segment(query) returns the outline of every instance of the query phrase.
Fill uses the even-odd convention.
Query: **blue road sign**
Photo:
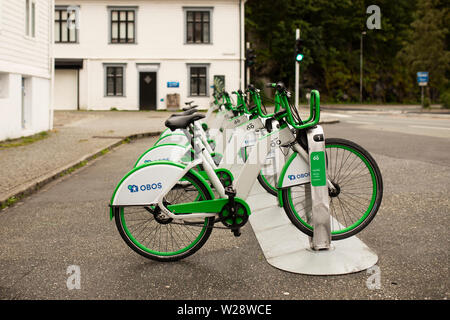
[[[420,87],[421,86],[426,86],[429,80],[429,73],[427,72],[417,72],[417,81]]]
[[[179,88],[179,82],[175,81],[169,81],[171,82],[167,82],[167,87],[170,88]]]

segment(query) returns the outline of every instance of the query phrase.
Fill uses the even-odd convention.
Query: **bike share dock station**
[[[240,102],[235,109],[227,98],[225,103],[216,103],[217,113],[211,108],[206,115],[198,114],[193,106],[179,115],[174,113],[165,123],[169,131],[163,132],[157,142],[140,156],[133,169],[125,175],[114,190],[110,204],[110,220],[114,219],[119,232],[126,244],[137,253],[147,258],[159,261],[176,261],[192,255],[204,245],[214,228],[229,229],[235,237],[241,234],[240,229],[249,221],[268,263],[281,270],[307,275],[338,275],[366,270],[377,263],[378,256],[355,236],[373,219],[380,205],[382,196],[382,178],[376,163],[367,151],[349,140],[334,138],[325,139],[322,127],[318,125],[320,117],[320,99],[318,90],[311,90],[310,117],[304,122],[288,100],[289,94],[283,83],[268,84],[276,89],[275,112],[271,114],[263,111],[258,89],[249,86],[248,91],[255,105],[247,109],[243,92],[236,92]]]
[[[307,131],[310,160],[310,181],[312,209],[311,223],[314,227],[313,238],[309,237],[295,227],[288,218],[276,199],[270,195],[256,182],[247,201],[252,211],[249,221],[266,259],[269,264],[279,269],[289,272],[310,275],[337,275],[353,273],[365,270],[375,265],[379,257],[365,244],[355,236],[331,243],[330,224],[331,219],[334,219],[333,224],[340,223],[330,216],[328,190],[326,179],[325,141],[321,125]]]

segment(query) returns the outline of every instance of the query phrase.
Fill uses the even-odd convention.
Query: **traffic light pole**
[[[295,106],[298,111],[299,109],[299,85],[300,67],[300,63],[295,58]],[[296,29],[296,40],[300,39],[300,29]]]
[[[246,89],[250,83],[250,68],[246,62]],[[250,49],[250,42],[246,42],[246,50]]]

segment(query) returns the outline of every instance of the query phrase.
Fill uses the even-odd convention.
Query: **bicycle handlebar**
[[[269,118],[274,117],[277,112],[278,112],[280,108],[280,104],[278,102],[276,97],[275,101],[275,109],[274,113],[270,114],[266,114],[263,112],[261,107],[262,105],[260,94],[259,95],[260,90],[254,87],[251,83],[248,87],[247,91],[250,92],[251,95],[256,106],[256,111],[259,117],[264,118]]]
[[[220,104],[225,106],[225,108],[234,112],[242,112],[263,118],[273,118],[277,119],[286,118],[286,120],[293,128],[301,130],[316,125],[320,119],[320,96],[317,90],[311,90],[310,107],[310,111],[309,118],[305,121],[301,121],[295,108],[289,104],[290,93],[285,86],[283,82],[278,82],[276,83],[270,83],[266,84],[266,87],[276,89],[275,96],[275,108],[274,113],[266,114],[262,111],[262,105],[261,98],[259,94],[260,90],[250,83],[246,91],[249,92],[255,105],[253,108],[247,108],[247,105],[245,101],[245,95],[241,90],[233,91],[232,94],[237,94],[237,102],[236,107],[233,107],[229,94],[225,91],[220,94],[219,97],[214,96],[217,104],[219,104],[218,99],[223,100]],[[280,108],[285,110],[280,112]]]
[[[265,86],[276,89],[276,93],[280,94],[280,102],[282,106],[287,112],[281,116],[285,116],[287,121],[290,125],[296,129],[303,129],[314,126],[319,122],[320,118],[320,93],[316,90],[311,90],[310,107],[310,113],[309,117],[306,121],[301,124],[297,123],[292,112],[292,108],[289,103],[288,99],[288,95],[290,95],[285,86],[281,81],[277,83],[270,83]],[[279,119],[280,115],[277,116]]]

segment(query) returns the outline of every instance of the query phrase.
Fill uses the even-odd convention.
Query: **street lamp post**
[[[363,79],[363,37],[366,33],[364,30],[361,34],[360,39],[360,103],[362,103],[362,97]]]

